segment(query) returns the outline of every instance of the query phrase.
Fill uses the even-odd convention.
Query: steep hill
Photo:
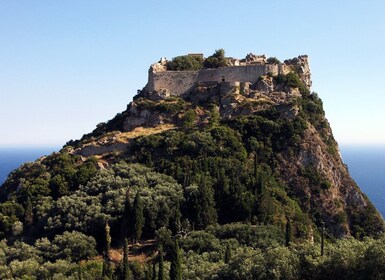
[[[150,67],[149,84],[138,93],[124,111],[108,122],[99,124],[93,132],[85,135],[80,140],[70,141],[59,152],[24,165],[12,172],[0,190],[0,238],[6,238],[11,243],[22,240],[40,249],[47,245],[48,251],[39,258],[52,261],[62,258],[75,262],[105,251],[105,223],[109,224],[113,247],[121,246],[125,237],[135,240],[156,238],[166,248],[173,247],[165,241],[166,237],[200,234],[198,230],[218,237],[228,224],[248,225],[258,240],[272,236],[279,242],[289,238],[291,242],[302,243],[318,241],[321,226],[324,222],[328,238],[378,236],[384,229],[384,220],[353,180],[341,158],[329,124],[325,117],[321,99],[311,89],[310,69],[307,56],[302,56],[280,63],[277,59],[248,55],[243,61],[224,57],[220,51],[208,58],[183,56],[172,61],[162,60]],[[65,243],[73,244],[81,234],[95,244],[93,251],[61,252],[58,248]],[[183,248],[197,252],[194,245],[181,242]],[[148,260],[156,258],[155,248],[147,254]]]

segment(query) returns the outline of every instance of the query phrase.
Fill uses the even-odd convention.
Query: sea
[[[35,161],[37,159],[43,156],[51,154],[53,152],[61,150],[59,147],[15,147],[10,148],[6,147],[0,147],[0,185],[2,185],[8,176],[11,171],[17,168],[23,164],[23,163]]]
[[[344,162],[347,166],[351,175],[361,189],[370,199],[382,215],[385,218],[385,146],[340,146],[341,155]],[[25,162],[33,161],[40,157],[61,149],[56,147],[22,148],[4,148],[0,148],[0,186],[5,180],[10,172]]]

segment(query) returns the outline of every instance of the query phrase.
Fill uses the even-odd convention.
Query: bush
[[[285,75],[281,74],[275,77],[274,77],[277,83],[283,83],[290,87],[297,88],[298,88],[301,94],[305,96],[309,95],[310,93],[310,91],[307,86],[303,83],[295,72],[289,72],[289,73]]]
[[[225,53],[224,49],[219,49],[215,51],[213,55],[205,59],[204,63],[203,63],[205,68],[218,68],[226,66],[227,60],[225,57]]]
[[[281,63],[280,60],[279,60],[275,57],[270,57],[267,59],[267,63],[272,64],[277,64]]]
[[[173,58],[171,62],[170,60],[167,64],[167,70],[176,71],[198,70],[202,69],[202,64],[203,60],[201,57],[197,56],[192,56],[186,55],[184,56],[180,56]]]
[[[56,235],[52,243],[54,245],[56,245],[59,250],[57,257],[71,261],[77,262],[81,260],[89,258],[97,255],[96,246],[96,242],[94,238],[86,235],[80,232],[75,231],[69,232],[65,231],[62,235]]]

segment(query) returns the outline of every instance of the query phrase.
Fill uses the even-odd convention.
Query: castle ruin
[[[150,66],[148,77],[148,82],[144,90],[150,94],[156,92],[164,92],[166,96],[181,96],[185,94],[189,94],[199,84],[218,84],[223,83],[237,85],[240,83],[246,83],[255,84],[261,76],[268,75],[275,76],[281,74],[286,74],[292,71],[296,72],[305,85],[310,88],[311,84],[310,70],[307,56],[303,55],[292,59],[286,60],[282,63],[278,62],[271,62],[270,64],[264,55],[259,56],[251,54],[248,54],[245,59],[227,58],[228,66],[217,68],[203,69],[195,71],[173,71],[167,70],[167,60],[163,58],[157,63]]]

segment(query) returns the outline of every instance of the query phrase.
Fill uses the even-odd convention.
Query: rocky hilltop
[[[134,98],[125,111],[106,124],[100,124],[96,130],[76,144],[71,153],[88,157],[94,155],[100,156],[101,160],[109,157],[111,153],[128,153],[137,137],[186,128],[186,122],[192,117],[190,126],[207,128],[216,116],[222,122],[230,124],[243,117],[263,115],[269,120],[283,121],[301,132],[295,135],[279,135],[280,141],[290,143],[294,146],[273,151],[274,163],[270,165],[278,180],[285,184],[287,191],[299,199],[301,208],[318,219],[324,221],[331,234],[339,237],[354,234],[360,234],[360,229],[370,227],[370,231],[376,232],[384,229],[384,222],[372,205],[350,176],[346,166],[342,161],[338,147],[324,113],[321,100],[316,93],[311,92],[311,73],[307,56],[303,55],[280,62],[275,59],[267,59],[265,55],[260,56],[248,54],[245,59],[228,58],[224,67],[211,69],[171,71],[166,68],[170,62],[163,58],[149,68],[149,83]],[[197,79],[204,72],[217,71],[213,77],[195,81],[186,92],[174,94],[173,87],[180,88],[182,82],[178,80],[168,81],[169,88],[150,91],[149,86],[153,73],[167,73],[173,75],[192,75]],[[239,70],[244,67],[267,67],[260,76],[252,78],[253,82],[246,81]],[[264,134],[263,127],[256,127],[258,134]],[[248,157],[255,153],[257,162],[260,155],[256,152],[251,152]],[[275,130],[274,124],[266,130]],[[257,145],[267,145],[263,141]],[[232,77],[230,81],[225,77]],[[239,77],[242,81],[235,80]]]
[[[190,233],[198,238],[230,238],[229,245],[240,241],[245,246],[263,247],[259,238],[273,237],[279,243],[286,239],[286,247],[293,241],[298,244],[320,242],[320,228],[324,223],[327,238],[378,236],[384,229],[384,221],[378,212],[352,179],[340,155],[339,150],[324,112],[322,102],[317,93],[311,91],[311,75],[308,58],[304,55],[281,62],[277,59],[249,54],[244,59],[226,58],[223,50],[219,50],[207,58],[199,54],[180,56],[170,60],[162,59],[150,67],[148,84],[136,95],[126,109],[107,122],[98,124],[95,130],[78,140],[71,140],[59,152],[24,165],[12,172],[0,190],[0,236],[13,241],[22,239],[41,247],[42,237],[55,244],[57,238],[74,230],[93,239],[100,254],[103,250],[106,222],[116,246],[120,246],[125,238],[151,240],[155,237],[166,248],[171,248],[167,238],[185,238],[184,251],[204,250],[187,237]],[[218,269],[224,264],[220,259],[223,249],[220,243],[217,256],[207,261]],[[147,252],[149,260],[156,258],[154,247]]]

